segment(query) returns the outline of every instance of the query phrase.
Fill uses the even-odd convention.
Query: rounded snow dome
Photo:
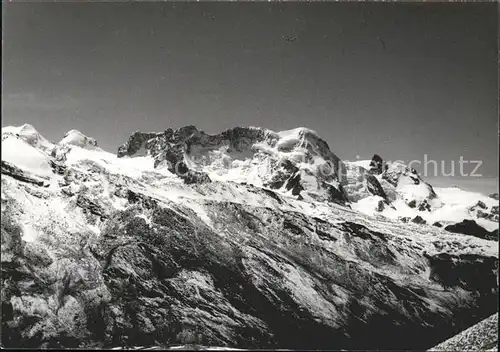
[[[77,130],[70,130],[65,134],[63,139],[61,140],[59,144],[63,144],[74,145],[83,148],[92,149],[98,147],[97,141],[93,138],[88,137],[79,131]]]

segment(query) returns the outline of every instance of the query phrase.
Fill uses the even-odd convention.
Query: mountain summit
[[[169,129],[162,133],[134,133],[125,144],[118,148],[118,157],[141,155],[148,155],[154,158],[156,167],[165,167],[170,171],[191,182],[202,180],[206,181],[213,180],[238,182],[271,189],[303,198],[345,204],[347,198],[340,182],[339,173],[342,167],[340,158],[330,151],[328,144],[313,131],[305,128],[300,128],[279,132],[253,127],[243,128],[239,127],[228,130],[216,135],[209,135],[193,126],[187,126],[176,130]]]

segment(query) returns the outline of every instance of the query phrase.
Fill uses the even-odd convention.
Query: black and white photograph
[[[1,276],[1,349],[163,350],[498,351],[499,221],[499,4],[494,1],[99,1],[3,0],[2,5]]]

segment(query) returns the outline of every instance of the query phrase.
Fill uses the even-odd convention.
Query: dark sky
[[[109,3],[3,3],[3,61],[2,126],[30,123],[48,138],[57,141],[69,130],[75,128],[96,139],[103,148],[113,151],[135,130],[156,131],[193,124],[211,134],[236,126],[260,126],[276,130],[305,126],[317,131],[341,159],[370,158],[374,152],[389,160],[423,160],[425,154],[431,159],[450,163],[459,159],[484,161],[480,171],[486,177],[498,177],[497,4],[422,4],[286,3]]]

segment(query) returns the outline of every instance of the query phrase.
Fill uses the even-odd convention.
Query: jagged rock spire
[[[383,172],[383,160],[378,154],[374,154],[370,163],[370,173],[379,175],[380,174]]]

